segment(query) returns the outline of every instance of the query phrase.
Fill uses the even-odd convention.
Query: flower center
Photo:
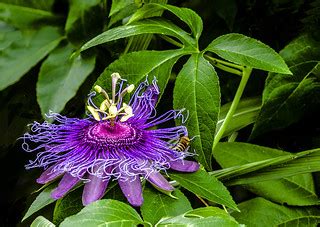
[[[108,148],[115,147],[132,145],[138,142],[142,135],[142,132],[134,128],[128,124],[119,122],[115,122],[114,126],[111,126],[109,122],[105,121],[96,122],[96,123],[89,127],[85,138],[87,142],[100,146]]]

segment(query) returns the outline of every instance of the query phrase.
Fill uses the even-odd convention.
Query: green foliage
[[[42,216],[38,216],[32,223],[30,226],[31,227],[55,227],[55,225],[48,220]]]
[[[291,205],[314,205],[319,203],[319,200],[316,194],[312,177],[310,174],[305,174],[301,175],[297,175],[277,180],[268,180],[264,181],[261,178],[261,182],[242,185],[258,195],[279,203],[285,203]],[[262,161],[268,159],[283,156],[290,153],[283,151],[255,145],[244,143],[220,143],[216,148],[214,152],[214,156],[220,165],[224,168],[242,165],[254,162]]]
[[[69,217],[64,220],[60,225],[61,227],[76,226],[82,226],[93,227],[101,225],[112,226],[135,226],[143,223],[143,222],[138,213],[130,206],[118,201],[114,200],[100,200],[89,205],[84,208],[77,214]]]
[[[187,189],[195,194],[199,196],[207,199],[212,202],[227,206],[235,210],[239,210],[238,209],[229,192],[223,184],[219,181],[212,175],[203,170],[199,170],[194,173],[185,174],[179,173],[170,174],[170,177],[178,182],[183,187]]]
[[[154,225],[161,219],[164,217],[172,217],[177,216],[193,209],[188,199],[181,191],[177,189],[173,192],[171,197],[168,196],[160,192],[155,190],[156,189],[145,188],[143,193],[144,197],[144,203],[141,208],[142,218],[143,216],[144,220]]]
[[[239,208],[241,211],[241,213],[234,212],[230,214],[240,223],[244,224],[249,227],[252,226],[295,226],[317,226],[318,223],[320,223],[320,213],[318,208],[312,207],[305,207],[303,208],[282,206],[271,202],[262,198],[256,198],[239,204]]]

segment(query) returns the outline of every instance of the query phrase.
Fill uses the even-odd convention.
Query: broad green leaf
[[[31,227],[55,227],[55,225],[48,220],[42,216],[38,216],[32,223],[30,226]]]
[[[180,190],[176,189],[172,194],[173,198],[156,190],[152,188],[145,188],[143,192],[144,202],[141,208],[141,212],[144,220],[151,223],[154,226],[158,221],[164,217],[170,217],[179,215],[192,209],[191,205],[187,198]]]
[[[212,41],[206,49],[206,51],[210,51],[216,54],[222,58],[237,64],[267,71],[280,73],[287,74],[292,74],[284,61],[279,54],[276,53],[273,49],[259,41],[241,34],[232,33],[225,35],[221,36]]]
[[[41,209],[55,201],[50,195],[51,195],[51,191],[56,187],[56,184],[52,184],[47,187],[38,195],[29,208],[24,216],[22,220],[23,221]]]
[[[320,66],[319,62],[320,58],[319,49],[319,42],[314,41],[310,36],[302,36],[293,41],[283,49],[280,53],[290,66],[290,70],[293,72],[293,76],[272,73],[268,76],[263,93],[263,104],[252,133],[251,138],[253,138],[264,133],[272,130],[284,128],[296,122],[306,114],[319,106],[320,102],[318,98],[320,94],[320,74],[319,70]]]
[[[276,202],[282,203],[286,203],[290,205],[313,205],[319,203],[314,187],[313,179],[311,174],[305,174],[294,176],[277,180],[267,181],[243,185],[256,194],[264,197]],[[219,164],[224,168],[246,164],[286,155],[290,154],[290,153],[279,150],[269,148],[245,143],[232,142],[234,143],[219,143],[213,154]]]
[[[81,51],[83,51],[94,46],[105,43],[115,40],[132,36],[142,34],[150,34],[148,33],[156,34],[160,34],[172,36],[178,38],[183,44],[188,45],[195,46],[195,40],[190,37],[187,33],[177,26],[170,22],[162,19],[144,19],[146,20],[139,21],[131,24],[118,27],[108,30],[97,36],[86,43],[81,47]]]
[[[237,206],[233,200],[229,192],[225,186],[212,175],[203,170],[199,170],[194,173],[170,173],[170,177],[178,182],[183,187],[197,195],[204,198],[208,200],[219,204],[224,205],[235,210],[238,210]]]
[[[190,137],[197,136],[192,142],[191,149],[195,149],[195,151],[198,155],[197,157],[200,163],[203,164],[206,169],[211,170],[211,150],[217,123],[220,104],[220,94],[218,78],[214,69],[210,63],[206,60],[205,60],[201,54],[193,54],[189,59],[180,72],[177,77],[174,89],[173,99],[174,109],[182,109],[184,108],[190,113],[186,123]]]
[[[253,97],[255,98],[250,98],[242,99],[239,103],[230,123],[228,124],[223,136],[223,137],[231,135],[232,133],[237,131],[255,122],[261,107],[261,97]],[[219,129],[222,125],[224,121],[228,111],[231,105],[231,103],[226,103],[228,104],[223,105],[220,110],[219,119],[217,125],[217,132]]]
[[[172,5],[164,4],[148,3],[150,4],[145,4],[142,8],[138,9],[136,13],[132,15],[132,16],[129,21],[129,23],[145,18],[151,13],[157,12],[165,9],[176,15],[178,17],[184,22],[188,25],[191,30],[194,37],[198,40],[201,34],[203,27],[201,18],[193,11],[187,8],[177,7]]]
[[[155,78],[157,79],[161,94],[162,94],[167,83],[171,73],[171,69],[173,65],[179,57],[188,53],[188,51],[181,49],[177,50],[159,51],[147,51],[133,52],[122,56],[117,60],[110,64],[100,76],[95,84],[97,84],[103,87],[109,92],[111,88],[111,79],[110,75],[114,72],[118,72],[123,78],[127,80],[129,84],[133,84],[138,85],[139,82],[146,80],[147,76],[149,76],[149,81],[151,81]]]
[[[144,222],[140,217],[138,213],[130,206],[118,201],[114,200],[100,200],[95,202],[94,202],[82,209],[78,214],[71,216],[67,218],[62,222],[60,226],[62,227],[87,226],[85,227],[108,226],[120,226],[124,227],[131,226],[135,226]]]
[[[200,208],[190,211],[187,212],[181,215],[174,217],[165,218],[159,221],[160,222],[156,225],[160,227],[165,226],[179,226],[184,227],[199,226],[203,227],[210,226],[218,226],[237,227],[242,226],[237,223],[236,220],[229,215],[225,211],[215,207],[206,207],[204,208]]]
[[[2,40],[5,40],[13,38],[13,41],[4,49],[0,50],[0,90],[2,90],[8,86],[16,82],[27,72],[49,53],[58,45],[62,38],[59,33],[57,28],[51,27],[44,27],[36,31],[34,30],[30,30],[22,32],[15,32],[14,34],[10,33],[10,35],[3,34],[4,36]]]
[[[83,209],[82,200],[82,188],[81,188],[68,193],[67,195],[60,199],[56,202],[53,214],[53,223],[57,224],[58,225],[66,218],[79,212]]]
[[[126,23],[129,17],[136,12],[136,11],[140,6],[141,3],[137,2],[136,2],[133,0],[131,0],[131,3],[129,3],[129,0],[127,5],[111,15],[109,15],[110,19],[108,24],[108,28],[109,28],[113,25],[121,20],[122,24]],[[121,2],[118,0],[116,0],[112,2]],[[127,0],[123,0],[125,1]]]
[[[69,0],[70,3],[68,15],[65,27],[66,33],[68,40],[77,46],[82,44],[101,32],[103,28],[104,22],[104,17],[105,17],[101,3],[101,0],[85,0],[87,1],[79,0]]]
[[[289,207],[276,204],[262,198],[256,198],[239,204],[239,206],[241,213],[236,212],[232,212],[231,215],[240,223],[244,224],[249,227],[272,226],[312,226],[316,227],[318,222],[320,224],[320,211],[315,207],[303,207],[299,208],[295,207]]]
[[[69,45],[60,47],[54,50],[44,62],[41,67],[37,84],[37,98],[41,111],[43,115],[49,112],[49,110],[56,112],[62,111],[65,105],[76,93],[81,84],[85,81],[86,77],[91,73],[95,66],[95,55],[88,56],[78,55],[71,57],[72,54],[75,50]]]
[[[320,171],[320,149],[313,149],[315,150],[310,150],[293,154],[291,156],[291,160],[289,160],[289,157],[285,157],[285,159],[288,159],[287,162],[282,162],[282,164],[271,166],[270,168],[262,169],[260,171],[242,176],[241,178],[232,180],[227,183],[229,185],[246,184],[253,183],[270,180],[279,179],[305,173],[317,172]]]
[[[46,24],[55,22],[59,21],[59,17],[53,14],[49,11],[47,11],[39,9],[31,8],[24,6],[14,5],[12,4],[0,3],[0,21],[3,21],[18,28],[25,28],[27,29],[33,26],[41,24]]]

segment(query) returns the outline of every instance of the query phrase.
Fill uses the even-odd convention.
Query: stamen
[[[95,110],[92,106],[87,106],[87,108],[95,119],[98,121],[100,121],[101,120],[99,115],[97,111],[96,112],[96,108]]]
[[[124,97],[126,93],[130,94],[134,89],[135,88],[134,84],[132,84],[130,85],[123,90],[118,97],[118,99],[117,103],[120,103],[120,100]]]

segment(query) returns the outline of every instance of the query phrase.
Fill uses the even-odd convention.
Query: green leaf
[[[225,211],[215,207],[207,207],[203,208],[199,208],[191,211],[189,211],[184,214],[174,217],[165,218],[161,220],[160,221],[160,222],[156,225],[160,227],[163,226],[179,226],[184,227],[199,226],[203,227],[210,226],[218,226],[237,227],[241,226],[236,221],[236,220],[229,215]]]
[[[279,203],[286,203],[290,205],[311,205],[318,204],[319,200],[315,192],[312,174],[304,174],[302,175],[293,176],[277,180],[267,181],[243,185],[248,189],[258,195]],[[214,154],[213,154],[219,164],[224,168],[242,165],[250,163],[290,154],[291,153],[265,147],[244,143],[232,142],[234,143],[219,143],[216,148]]]
[[[42,216],[38,216],[32,223],[30,226],[31,227],[55,227],[55,225],[48,220]]]
[[[79,212],[83,209],[82,200],[82,188],[80,188],[69,193],[61,199],[60,199],[56,202],[53,214],[53,223],[57,224],[58,225],[66,218]]]
[[[280,161],[283,157],[283,160],[278,165],[274,165],[268,168],[259,170],[253,174],[247,174],[237,179],[232,180],[227,183],[229,185],[233,185],[254,183],[264,181],[277,179],[281,179],[287,177],[305,173],[317,172],[320,171],[320,149],[313,149],[315,150],[310,150],[297,153],[287,156],[283,156],[279,157]],[[277,160],[271,160],[271,163],[275,161]]]
[[[104,17],[105,17],[101,3],[101,0],[85,0],[87,1],[79,0],[70,0],[69,12],[66,23],[65,28],[68,39],[70,41],[77,46],[82,44],[101,32],[103,28],[104,22]]]
[[[145,188],[143,192],[144,202],[141,208],[141,212],[144,220],[151,223],[154,226],[161,218],[166,217],[170,217],[179,215],[192,209],[191,205],[187,198],[180,190],[176,189],[172,194],[174,198],[164,194],[152,188]]]
[[[32,8],[39,9],[47,11],[51,11],[52,7],[53,7],[54,3],[55,0],[1,0],[1,2],[14,5],[28,7],[28,8]]]
[[[229,207],[235,210],[238,210],[237,206],[230,195],[230,194],[226,187],[212,175],[203,170],[199,170],[194,173],[171,173],[169,177],[180,183],[180,185],[188,190],[201,197],[205,198],[210,201]]]
[[[255,121],[258,116],[261,106],[261,97],[255,97],[253,98],[248,98],[242,99],[239,103],[230,123],[228,124],[223,136],[223,137],[231,135],[234,132],[238,131],[243,128],[255,122]],[[217,125],[217,131],[216,129],[217,132],[222,125],[224,121],[228,111],[231,105],[231,102],[222,106],[220,110],[219,119]]]
[[[118,27],[108,30],[97,36],[86,43],[81,47],[81,51],[83,51],[94,46],[105,43],[115,40],[132,36],[142,34],[146,34],[151,33],[167,35],[175,37],[183,43],[188,45],[195,46],[195,41],[187,33],[177,26],[170,22],[162,19],[144,19],[146,20],[139,21],[131,24]]]
[[[112,0],[112,3],[109,15],[109,17],[113,15],[121,10],[126,8],[133,4],[136,4],[134,0]]]
[[[206,51],[210,51],[216,54],[222,58],[237,64],[267,71],[280,73],[287,74],[292,74],[284,61],[279,54],[276,53],[273,49],[259,41],[241,34],[232,33],[225,35],[221,36],[212,41],[206,49]]]
[[[14,5],[12,4],[0,3],[0,21],[3,21],[17,28],[22,28],[29,29],[35,25],[39,26],[40,23],[48,25],[49,23],[58,22],[60,17],[59,17],[51,13],[51,12],[39,9],[30,8],[25,6]]]
[[[252,226],[312,226],[316,227],[318,222],[320,224],[320,211],[315,207],[306,207],[300,208],[292,207],[288,207],[276,204],[262,198],[256,198],[239,204],[239,207],[242,213],[232,212],[231,214],[238,222],[244,224],[249,227]]]
[[[47,187],[38,195],[29,208],[24,216],[22,220],[23,221],[41,209],[55,201],[50,195],[51,195],[51,191],[56,187],[56,184],[52,184]]]
[[[314,41],[310,36],[303,36],[294,40],[281,51],[280,53],[289,64],[293,74],[292,76],[280,74],[269,74],[263,93],[263,104],[258,118],[251,135],[251,139],[272,130],[284,128],[300,120],[303,116],[319,106],[320,102],[318,98],[320,94],[320,65],[319,42]]]
[[[17,31],[13,33],[7,34],[2,34],[5,42],[9,39],[13,38],[13,41],[9,40],[10,45],[8,44],[5,49],[0,50],[0,90],[2,90],[8,86],[16,82],[26,73],[50,52],[58,45],[62,38],[59,33],[57,28],[51,27],[44,27],[36,31],[32,30],[25,31],[22,33]]]
[[[121,226],[125,227],[130,226],[135,226],[144,222],[140,217],[138,213],[130,206],[118,201],[114,200],[99,200],[87,206],[81,210],[78,214],[71,216],[67,218],[62,222],[60,226],[62,227],[87,226],[85,227],[108,226]]]
[[[134,14],[139,7],[140,7],[140,3],[137,2],[137,3],[133,0],[131,0],[131,3],[127,2],[129,3],[123,8],[119,10],[111,15],[108,16],[111,17],[108,24],[108,28],[109,28],[113,25],[121,20],[122,23],[120,24],[124,24],[132,14]],[[118,3],[116,2],[121,2],[122,0],[119,1],[117,0],[112,2]],[[123,0],[125,1],[127,0]]]
[[[54,50],[44,62],[41,67],[37,84],[37,98],[41,111],[43,115],[47,113],[51,110],[58,113],[58,112],[62,111],[65,105],[76,93],[81,84],[85,81],[86,77],[91,73],[95,66],[95,56],[93,55],[88,56],[78,55],[71,57],[72,53],[75,51],[70,44],[66,46],[62,46]]]
[[[174,109],[180,109],[184,108],[190,113],[186,125],[190,137],[197,136],[192,142],[191,147],[195,150],[198,155],[197,157],[200,163],[203,164],[206,169],[211,170],[211,150],[214,138],[220,105],[220,94],[218,78],[214,69],[210,63],[206,60],[205,60],[201,54],[193,54],[189,59],[180,72],[177,77],[174,89],[173,99]]]
[[[198,40],[201,34],[203,28],[202,21],[199,15],[197,14],[193,11],[187,8],[173,6],[171,5],[166,4],[148,3],[150,4],[145,4],[142,8],[138,9],[136,13],[132,15],[132,16],[129,21],[129,23],[145,18],[151,13],[157,12],[165,9],[176,15],[178,17],[184,22],[188,25],[191,30],[194,37]]]
[[[118,72],[123,78],[127,80],[129,84],[133,84],[138,85],[138,83],[146,79],[149,74],[149,80],[151,80],[155,77],[158,81],[158,85],[162,95],[170,76],[172,67],[178,58],[188,53],[189,52],[183,49],[178,50],[158,51],[147,51],[133,52],[122,56],[117,60],[110,64],[100,76],[95,84],[97,84],[107,89],[109,92],[111,88],[111,79],[110,75],[114,72]]]

